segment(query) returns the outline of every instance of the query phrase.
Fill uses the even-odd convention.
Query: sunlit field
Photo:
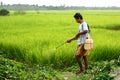
[[[42,66],[51,66],[54,68],[61,69],[69,67],[74,65],[77,63],[74,57],[74,52],[77,46],[77,41],[75,41],[69,44],[67,43],[64,45],[56,49],[56,47],[60,45],[65,42],[66,42],[66,40],[72,37],[78,32],[78,28],[79,24],[75,22],[73,16],[75,12],[79,12],[84,15],[83,16],[85,21],[90,25],[91,33],[91,38],[93,38],[94,42],[94,49],[89,52],[88,58],[89,62],[104,61],[109,61],[114,59],[118,59],[120,55],[120,11],[116,10],[112,11],[102,11],[98,10],[100,11],[38,11],[40,12],[32,11],[27,11],[25,15],[14,15],[14,14],[13,10],[10,15],[11,16],[0,16],[0,51],[3,56],[7,58],[21,62],[29,65],[33,65],[38,64]]]

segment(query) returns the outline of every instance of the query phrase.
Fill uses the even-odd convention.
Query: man
[[[84,49],[84,43],[85,39],[89,38],[89,32],[90,32],[88,24],[84,21],[82,15],[80,13],[76,13],[74,16],[75,19],[77,23],[80,23],[79,30],[79,32],[75,35],[76,36],[72,38],[68,40],[67,39],[67,43],[69,43],[73,41],[74,40],[78,40],[78,44],[77,49],[75,53],[75,57],[79,65],[80,69],[80,70],[76,72],[77,75],[83,72],[83,67],[80,59],[82,58],[80,57],[83,57],[85,65],[85,70],[87,70],[88,66],[87,56],[88,52],[88,51]]]

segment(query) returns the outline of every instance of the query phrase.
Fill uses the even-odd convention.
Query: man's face
[[[77,19],[75,19],[77,23],[81,23],[81,19],[79,18]]]

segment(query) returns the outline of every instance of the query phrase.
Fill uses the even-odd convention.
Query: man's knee
[[[86,57],[87,56],[83,56],[84,60]]]
[[[80,55],[75,55],[76,59],[80,58]]]

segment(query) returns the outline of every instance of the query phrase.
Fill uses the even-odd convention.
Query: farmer
[[[67,43],[69,43],[73,41],[74,40],[78,40],[78,43],[77,48],[75,52],[75,57],[79,65],[80,68],[81,69],[76,72],[77,75],[84,72],[83,69],[83,67],[81,61],[81,57],[83,57],[85,65],[85,71],[86,71],[88,67],[88,63],[87,59],[88,51],[84,49],[84,43],[85,39],[89,38],[89,32],[90,32],[88,24],[84,21],[82,15],[80,13],[76,13],[74,16],[75,19],[77,23],[80,23],[79,28],[79,32],[75,35],[76,36],[72,38],[68,40],[67,39]]]

